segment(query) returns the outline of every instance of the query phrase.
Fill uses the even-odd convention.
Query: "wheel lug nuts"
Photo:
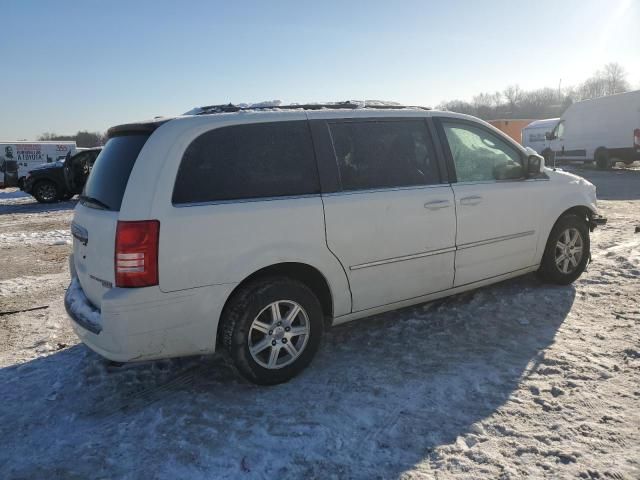
[[[290,327],[286,327],[285,330],[287,332],[291,331],[290,330]]]
[[[280,326],[282,325],[282,322],[278,322],[277,325]]]
[[[287,343],[287,339],[285,338],[283,338],[282,341],[283,344],[286,344]]]
[[[274,339],[272,342],[272,346],[276,346],[276,342],[277,343]]]
[[[273,331],[271,330],[269,330],[268,334],[271,335],[273,334]]]

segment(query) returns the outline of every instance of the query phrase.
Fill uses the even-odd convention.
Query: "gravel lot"
[[[640,225],[640,167],[601,172],[585,167],[570,168],[597,184],[601,210],[610,221],[592,235],[593,264],[576,284],[565,287],[543,285],[531,275],[440,301],[333,328],[312,366],[290,383],[270,388],[256,387],[238,379],[224,357],[187,358],[114,368],[76,341],[68,325],[61,298],[69,280],[66,267],[73,202],[44,206],[9,190],[0,193],[0,479],[173,478],[526,478],[639,479],[640,473],[640,237],[633,228]],[[46,308],[11,314],[5,312],[36,307]]]

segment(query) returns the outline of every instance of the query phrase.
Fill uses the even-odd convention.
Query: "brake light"
[[[160,223],[156,219],[146,221],[118,221],[116,232],[115,251],[115,278],[117,287],[144,287],[158,285],[159,281],[158,274],[158,252]]]
[[[640,128],[634,130],[634,145],[636,149],[640,149]]]

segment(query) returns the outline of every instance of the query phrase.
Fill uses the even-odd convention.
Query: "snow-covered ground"
[[[69,252],[69,245],[15,245],[0,248],[0,265],[11,261],[13,256],[32,259],[7,274],[0,269],[0,312],[43,306],[47,308],[0,316],[0,478],[236,479],[241,478],[535,478],[640,479],[640,235],[633,232],[640,223],[640,170],[626,169],[603,172],[578,170],[597,184],[603,211],[610,223],[593,234],[593,262],[578,283],[565,287],[543,285],[532,275],[447,299],[332,328],[314,362],[301,376],[286,384],[268,388],[253,386],[239,379],[224,357],[199,357],[112,368],[76,340],[68,325],[61,298],[68,279],[62,257]],[[51,232],[68,228],[72,203],[50,206],[8,205],[0,198],[0,232]]]

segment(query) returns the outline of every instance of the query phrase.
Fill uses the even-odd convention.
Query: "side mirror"
[[[554,137],[553,132],[545,132],[545,136],[546,140],[551,140],[555,139],[555,135]]]
[[[544,169],[544,158],[541,156],[536,154],[534,155],[529,155],[527,159],[527,167],[526,169],[527,177],[535,177],[542,173]]]

